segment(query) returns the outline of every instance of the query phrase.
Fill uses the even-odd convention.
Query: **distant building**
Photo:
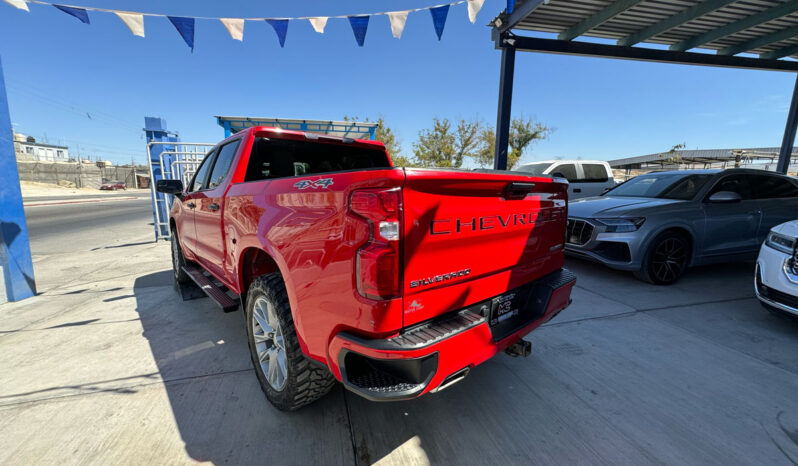
[[[68,151],[68,147],[41,143],[37,142],[32,136],[26,136],[20,133],[14,133],[14,143],[17,160],[26,160],[56,162],[68,162],[70,159]]]

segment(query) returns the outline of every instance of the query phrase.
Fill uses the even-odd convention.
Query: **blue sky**
[[[243,43],[231,39],[219,21],[198,21],[193,54],[166,18],[145,18],[146,38],[134,37],[115,15],[89,12],[92,24],[88,26],[50,6],[31,5],[29,14],[0,2],[0,50],[7,82],[12,120],[19,132],[70,145],[70,149],[124,163],[133,157],[144,163],[143,116],[160,116],[187,141],[217,141],[224,135],[212,116],[217,114],[339,120],[344,114],[375,118],[381,114],[396,131],[407,155],[420,129],[430,126],[433,117],[479,118],[495,126],[500,53],[493,48],[487,23],[503,8],[504,0],[486,0],[475,25],[468,21],[465,4],[452,7],[441,42],[437,41],[428,11],[411,14],[401,40],[392,38],[387,16],[371,18],[364,48],[357,47],[348,21],[331,19],[323,36],[314,32],[306,20],[290,23],[285,48],[280,49],[274,30],[264,22],[246,22]],[[523,159],[529,161],[559,157],[610,159],[664,151],[681,142],[692,148],[779,146],[795,77],[788,73],[722,69],[526,53],[517,54],[513,114],[533,117],[555,129],[549,140],[538,143]],[[115,0],[69,0],[69,4],[177,15],[242,17],[339,15],[406,9],[434,5],[437,0],[335,1],[321,0],[265,1]]]

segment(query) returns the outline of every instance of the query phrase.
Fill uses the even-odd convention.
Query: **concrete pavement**
[[[501,355],[476,368],[464,381],[440,393],[407,402],[380,404],[366,401],[337,387],[328,397],[296,413],[281,413],[268,405],[257,384],[246,349],[242,313],[223,314],[206,299],[182,302],[172,287],[168,243],[151,244],[151,225],[141,224],[89,247],[81,243],[75,249],[36,257],[36,272],[42,294],[24,302],[0,305],[0,460],[9,464],[54,463],[138,463],[353,464],[598,464],[795,464],[798,460],[798,323],[774,317],[760,308],[751,291],[751,264],[741,264],[695,269],[674,287],[664,288],[643,284],[627,275],[582,262],[568,262],[579,278],[572,307],[532,335],[533,355],[523,360]]]

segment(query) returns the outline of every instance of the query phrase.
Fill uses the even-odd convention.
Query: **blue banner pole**
[[[2,61],[0,61],[0,265],[3,271],[7,301],[18,301],[35,295],[36,291],[30,247],[16,160],[8,102],[3,74]]]

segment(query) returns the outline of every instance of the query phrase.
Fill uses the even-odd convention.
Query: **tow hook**
[[[531,342],[522,339],[517,342],[513,344],[505,350],[505,353],[513,357],[523,356],[524,357],[528,357],[531,353]]]

